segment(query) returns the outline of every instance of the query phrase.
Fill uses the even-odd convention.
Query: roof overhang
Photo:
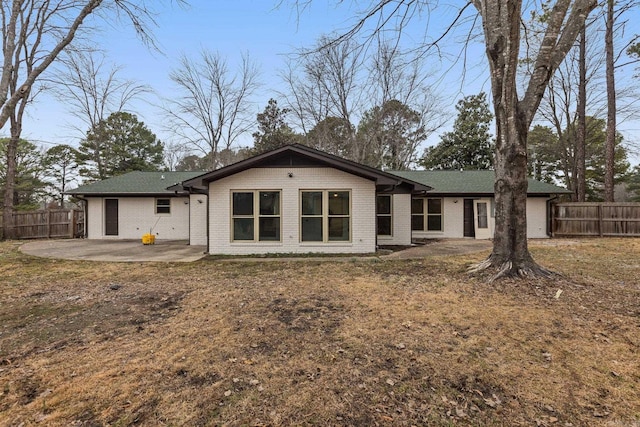
[[[357,176],[376,182],[376,188],[380,191],[387,189],[398,189],[402,187],[413,193],[420,193],[430,191],[432,187],[409,180],[374,168],[298,144],[294,144],[281,147],[271,151],[263,153],[228,166],[180,183],[183,189],[193,192],[206,191],[210,182],[216,181],[252,168],[330,167]]]

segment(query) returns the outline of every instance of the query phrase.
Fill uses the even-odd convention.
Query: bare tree
[[[13,205],[11,196],[13,192],[16,166],[15,160],[17,143],[22,130],[22,119],[27,103],[36,92],[33,88],[35,83],[54,61],[62,51],[70,45],[88,17],[95,14],[103,13],[102,18],[107,19],[115,13],[119,16],[125,16],[143,40],[152,42],[149,26],[154,23],[152,11],[147,7],[146,0],[16,0],[0,3],[0,10],[2,14],[3,58],[0,79],[0,129],[10,120],[11,136],[6,158],[7,168],[7,177],[4,193],[4,203],[3,218],[5,226],[5,237],[11,237],[13,231],[12,224]]]
[[[353,151],[347,156],[357,161],[362,159],[355,145],[355,130],[354,123],[363,112],[364,84],[363,50],[353,41],[347,40],[343,43],[332,43],[330,38],[323,36],[317,42],[315,47],[297,56],[289,66],[287,73],[282,76],[288,87],[288,93],[282,95],[286,102],[286,107],[296,119],[297,124],[305,135],[329,118],[344,124],[343,128],[344,146]]]
[[[180,95],[168,101],[164,108],[169,121],[170,129],[182,144],[188,144],[210,158],[209,167],[214,170],[220,166],[219,152],[224,149],[229,149],[239,136],[249,131],[256,121],[251,98],[259,86],[259,74],[257,66],[251,61],[248,55],[243,55],[238,72],[230,70],[227,60],[218,53],[203,50],[198,60],[182,56],[179,67],[171,72],[170,77],[177,86]]]
[[[390,109],[382,107],[396,101],[417,113],[421,137],[405,142],[402,159],[395,159],[392,163],[406,164],[414,159],[417,146],[444,124],[445,117],[438,98],[430,90],[428,84],[431,73],[425,71],[420,55],[411,55],[402,51],[399,47],[380,38],[374,46],[361,46],[355,40],[347,38],[338,43],[326,36],[320,38],[314,48],[304,51],[290,63],[287,72],[281,75],[288,87],[288,93],[281,95],[287,103],[286,107],[296,119],[298,128],[307,136],[307,142],[317,147],[359,162],[375,166],[385,163],[381,156],[388,151],[379,145],[385,138],[359,138],[356,133],[357,124],[367,115],[367,122],[382,121],[383,117],[371,117],[371,113],[388,114]]]
[[[105,58],[102,53],[91,50],[74,49],[67,52],[60,60],[60,65],[48,80],[57,97],[67,105],[71,114],[80,120],[82,124],[74,129],[83,137],[88,130],[95,129],[97,125],[112,113],[125,110],[128,104],[151,91],[150,87],[128,79],[121,79],[118,75],[122,68],[114,65],[109,66],[105,65]]]

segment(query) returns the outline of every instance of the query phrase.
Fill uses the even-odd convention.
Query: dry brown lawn
[[[640,239],[596,239],[592,240],[532,242],[531,250],[539,262],[564,276],[548,281],[503,281],[491,284],[465,273],[467,266],[484,258],[488,253],[410,261],[358,262],[309,261],[253,263],[206,260],[190,264],[156,263],[109,263],[43,260],[19,253],[17,242],[0,243],[0,426],[150,426],[269,425],[438,426],[461,425],[490,426],[640,426]]]

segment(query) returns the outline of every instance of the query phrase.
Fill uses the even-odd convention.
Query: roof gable
[[[92,183],[80,186],[77,188],[66,192],[66,194],[87,196],[110,195],[171,195],[176,192],[168,189],[171,185],[196,177],[204,172],[151,172],[135,171]]]
[[[375,181],[377,186],[384,187],[410,186],[412,191],[429,191],[431,187],[422,183],[414,182],[409,179],[370,167],[299,144],[291,144],[269,151],[183,182],[184,188],[200,188],[208,183],[221,179],[252,168],[319,167],[331,167],[367,179]]]
[[[494,194],[494,187],[495,175],[494,171],[488,170],[459,171],[447,170],[440,170],[426,171],[392,171],[392,173],[401,177],[432,186],[433,190],[428,193],[433,194],[460,194],[479,195]],[[571,192],[561,187],[529,178],[527,194],[532,195],[566,194]]]

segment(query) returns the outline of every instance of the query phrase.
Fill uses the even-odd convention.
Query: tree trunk
[[[577,123],[575,160],[576,164],[576,198],[578,202],[584,202],[586,198],[586,166],[585,162],[586,132],[586,87],[587,83],[586,78],[586,26],[583,26],[579,39],[579,82],[577,106]]]
[[[607,110],[607,120],[605,150],[605,162],[604,197],[605,202],[614,202],[614,165],[616,130],[616,100],[614,70],[614,55],[613,36],[614,14],[614,0],[607,0],[607,12],[605,38],[606,68]]]
[[[5,186],[3,196],[3,233],[4,239],[8,240],[15,237],[13,220],[15,188],[16,168],[16,156],[19,137],[15,137],[12,135],[9,139],[6,150],[6,171]]]
[[[471,268],[470,272],[478,272],[490,268],[497,272],[493,279],[512,276],[521,277],[552,276],[551,272],[538,265],[533,259],[528,249],[526,211],[528,182],[527,177],[527,151],[526,142],[528,134],[528,122],[520,111],[515,96],[508,102],[497,103],[494,97],[497,127],[495,158],[495,226],[493,251],[487,259]]]

